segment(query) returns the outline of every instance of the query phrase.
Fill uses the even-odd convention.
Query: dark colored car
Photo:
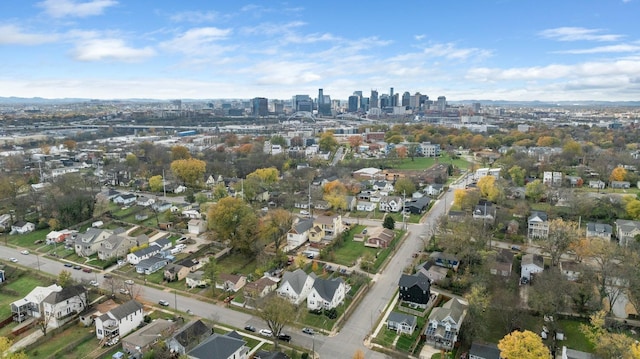
[[[256,332],[256,328],[254,326],[248,325],[244,327],[244,330],[251,332]]]
[[[286,334],[281,334],[279,335],[278,336],[278,340],[284,341],[286,342],[290,342],[291,338],[291,336]]]
[[[83,268],[82,271],[87,273],[91,273],[92,271],[92,269],[90,268]]]
[[[106,279],[108,279],[112,278],[112,275],[108,273],[107,273],[102,276]]]
[[[69,263],[65,263],[64,266],[67,267],[73,267],[73,264]]]
[[[82,267],[78,265],[74,265],[73,268],[73,269],[78,270],[82,269]]]

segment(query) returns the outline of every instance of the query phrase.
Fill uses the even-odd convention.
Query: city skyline
[[[430,2],[411,0],[398,4],[325,1],[299,4],[282,2],[265,5],[248,1],[224,2],[191,1],[186,4],[169,1],[63,0],[21,1],[11,0],[0,3],[0,46],[3,52],[0,97],[131,99],[163,99],[252,98],[287,99],[297,94],[308,94],[314,99],[320,87],[333,99],[345,100],[357,90],[368,96],[372,88],[384,95],[392,86],[398,94],[419,92],[433,100],[441,95],[452,101],[476,100],[519,101],[634,101],[640,98],[640,31],[633,16],[640,11],[639,0],[548,1]]]

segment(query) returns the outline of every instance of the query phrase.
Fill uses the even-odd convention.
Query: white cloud
[[[152,47],[136,48],[127,46],[123,40],[119,39],[101,39],[95,38],[82,41],[78,43],[73,53],[74,59],[81,61],[111,61],[134,62],[138,62],[155,55],[155,51]]]
[[[87,17],[102,14],[106,8],[117,5],[119,3],[114,0],[96,0],[81,2],[74,0],[46,0],[37,4],[44,9],[46,13],[55,18],[72,17]]]
[[[635,52],[640,51],[640,45],[622,44],[616,45],[602,46],[586,49],[574,49],[570,50],[558,51],[555,53],[576,54],[585,54],[608,53]]]
[[[476,48],[457,48],[453,43],[438,43],[422,49],[422,53],[430,57],[440,57],[451,60],[466,60],[472,58],[485,58],[491,56],[492,52],[488,50]]]
[[[560,27],[558,28],[547,29],[539,32],[540,36],[545,38],[554,39],[560,41],[580,41],[580,40],[604,42],[609,41],[616,41],[622,38],[622,35],[614,34],[601,34],[602,29],[591,29],[579,27]]]
[[[170,15],[170,20],[176,22],[189,22],[194,23],[213,22],[222,18],[227,17],[217,12],[213,11],[186,11],[180,12]]]
[[[193,55],[203,55],[214,56],[234,48],[234,46],[221,46],[219,42],[228,38],[232,34],[232,29],[222,29],[214,27],[202,27],[191,29],[165,42],[161,43],[161,47],[167,51],[178,52]]]
[[[0,44],[32,45],[37,45],[56,41],[59,37],[59,35],[52,33],[27,33],[17,26],[13,25],[0,25]]]
[[[267,85],[271,86],[304,84],[320,80],[322,76],[316,72],[323,67],[320,64],[311,62],[298,62],[276,61],[265,61],[257,63],[253,66],[243,71],[248,74],[264,74],[255,80],[256,84],[261,85]]]
[[[414,35],[414,39],[418,41],[420,41],[426,38],[426,35],[422,34],[418,35]]]

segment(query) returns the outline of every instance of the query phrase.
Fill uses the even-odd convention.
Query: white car
[[[305,210],[301,210],[300,213],[302,215],[309,215],[309,212]]]
[[[10,261],[14,263],[16,263],[19,261],[17,259],[12,257],[13,258],[9,258]]]
[[[27,250],[24,250],[20,252],[21,254],[26,255],[30,254],[31,253]]]
[[[99,286],[99,283],[95,280],[93,280],[88,283],[92,286],[97,287]]]
[[[124,283],[128,285],[133,285],[134,283],[134,281],[132,280],[125,280]]]
[[[269,337],[273,336],[273,332],[271,330],[267,329],[262,329],[259,331],[260,335],[262,335],[268,337]]]

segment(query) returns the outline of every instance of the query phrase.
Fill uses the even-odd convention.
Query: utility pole
[[[164,170],[163,168],[162,175],[163,187],[163,191],[165,199],[166,201],[166,184]]]
[[[406,206],[405,208],[406,200],[406,190],[403,190],[403,203],[402,210],[403,226],[403,230],[407,231],[406,216],[406,212],[405,214]]]

